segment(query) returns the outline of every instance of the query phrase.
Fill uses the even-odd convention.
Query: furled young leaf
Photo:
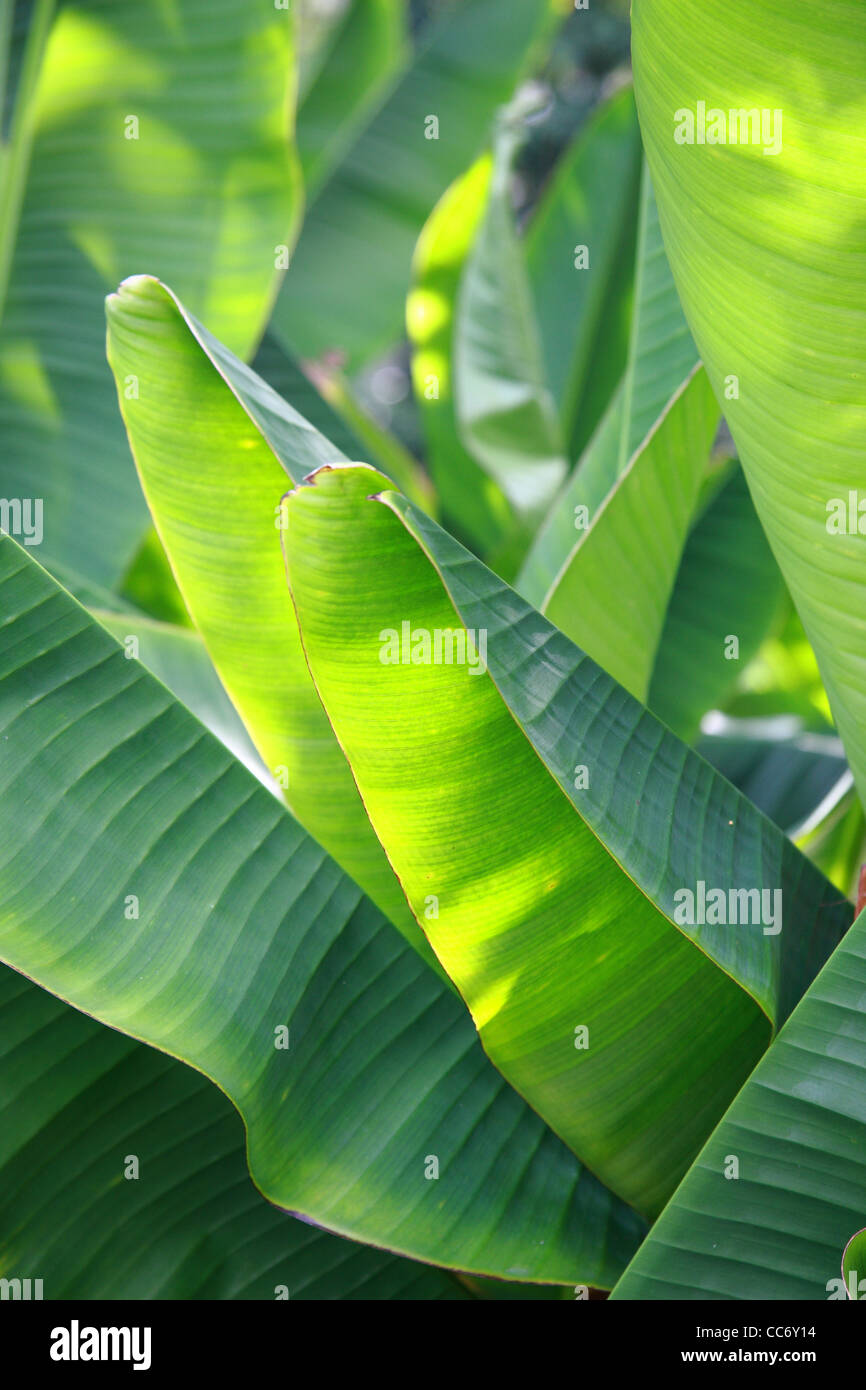
[[[5,967],[0,971],[0,1276],[41,1281],[43,1299],[365,1299],[458,1299],[469,1296],[452,1275],[320,1231],[271,1206],[255,1189],[245,1163],[243,1126],[226,1097],[194,1070],[86,1017]]]
[[[312,201],[351,143],[357,131],[405,60],[406,0],[349,0],[324,49],[314,79],[306,85],[298,110],[297,139],[307,198]]]
[[[609,1283],[637,1245],[641,1222],[585,1170],[489,1064],[461,1003],[359,890],[259,784],[11,539],[0,540],[0,958],[98,1020],[188,1062],[217,1083],[237,1106],[247,1127],[248,1161],[257,1186],[272,1201],[341,1234],[446,1266],[531,1281]]]
[[[414,59],[310,209],[292,266],[276,305],[272,328],[281,341],[307,359],[340,349],[354,367],[387,350],[400,337],[413,249],[419,232],[438,198],[481,150],[495,108],[509,98],[535,41],[550,24],[552,12],[549,0],[463,0],[438,16],[420,39]]]
[[[526,264],[525,251],[516,232],[510,189],[513,157],[520,139],[517,115],[508,109],[499,114],[493,149],[493,162],[486,210],[462,275],[454,332],[455,403],[459,430],[467,448],[502,490],[518,516],[528,520],[543,513],[567,475],[568,464],[555,400],[547,380],[539,331]]]
[[[613,1190],[646,1212],[656,1212],[766,1045],[770,1020],[781,1023],[850,920],[850,906],[767,820],[509,588],[368,468],[325,468],[287,498],[287,573],[313,678],[349,761],[372,823],[438,956],[466,998],[486,1048],[502,1071]],[[709,888],[779,891],[785,926],[753,911],[749,925],[673,921],[701,881]],[[464,638],[463,662],[442,644],[437,662],[434,635],[456,631]],[[464,629],[475,635],[476,647],[467,654]]]
[[[783,613],[785,586],[758,519],[741,468],[736,464],[719,482],[695,520],[685,546],[657,648],[648,695],[648,706],[681,737],[692,742],[706,712],[723,707],[740,675]],[[730,643],[736,637],[736,653]]]
[[[662,0],[636,0],[633,9],[635,77],[639,111],[668,254],[684,308],[717,395],[721,399],[763,525],[815,651],[862,800],[866,795],[866,645],[863,640],[864,564],[863,446],[866,439],[866,170],[861,139],[866,107],[866,8],[855,0],[819,0],[807,7],[771,0],[687,0],[673,7]]]
[[[866,1209],[866,914],[860,915],[734,1102],[614,1291],[613,1298],[651,1300],[763,1299],[808,1300],[845,1297],[840,1268],[847,1242],[862,1226]]]
[[[108,356],[119,386],[120,403],[144,491],[184,599],[224,685],[272,776],[283,786],[294,814],[428,958],[432,956],[371,828],[348,767],[311,683],[286,587],[280,544],[280,499],[290,485],[319,464],[343,459],[342,452],[190,317],[168,289],[146,277],[125,282],[108,301]],[[120,383],[135,373],[141,388],[137,399],[125,399]]]
[[[576,457],[589,439],[625,367],[629,333],[629,307],[633,286],[636,222],[641,173],[641,147],[633,94],[628,86],[602,105],[560,160],[540,200],[526,237],[527,265],[539,326],[546,376],[558,405],[564,438],[570,457]],[[583,265],[584,247],[589,264]]]
[[[147,518],[117,414],[114,389],[105,363],[102,297],[121,277],[145,268],[169,279],[235,351],[247,355],[260,335],[276,283],[275,247],[292,242],[301,204],[291,137],[292,57],[290,20],[284,10],[227,0],[90,0],[59,6],[41,55],[38,41],[49,6],[40,0],[32,9],[33,95],[22,81],[3,170],[0,263],[0,496],[38,498],[44,502],[42,557],[109,586],[120,580],[144,534]],[[122,386],[130,396],[138,387],[131,380]]]
[[[592,517],[679,389],[692,372],[699,359],[681,310],[664,251],[650,179],[644,167],[635,273],[635,296],[627,368],[619,388],[578,465],[560,496],[554,503],[527,556],[517,586],[533,605],[542,606],[575,544],[575,507],[584,506]]]

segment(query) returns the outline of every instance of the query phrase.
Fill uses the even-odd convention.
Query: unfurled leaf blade
[[[120,403],[143,488],[184,599],[226,689],[270,774],[284,789],[293,813],[429,958],[430,953],[368,821],[348,767],[310,680],[286,586],[281,548],[281,496],[315,466],[343,459],[342,451],[190,317],[168,289],[146,277],[124,283],[108,303],[109,360],[119,384],[132,372],[143,385],[138,399],[127,400],[120,391]]]
[[[820,0],[806,11],[778,0],[690,0],[673,8],[662,0],[636,0],[633,10],[633,49],[639,113],[668,255],[683,306],[734,438],[758,513],[814,649],[862,799],[866,794],[866,649],[864,634],[863,446],[866,428],[866,225],[862,213],[866,184],[861,135],[866,106],[862,74],[866,53],[866,11],[861,4]]]
[[[840,1268],[846,1244],[861,1226],[866,1210],[866,917],[861,913],[719,1125],[613,1293],[617,1299],[738,1300],[819,1300],[845,1297]]]
[[[573,547],[576,508],[585,507],[590,517],[594,515],[677,391],[693,371],[699,358],[685,321],[666,259],[649,174],[644,166],[641,191],[640,220],[635,268],[635,295],[627,367],[621,383],[569,481],[553,505],[526,558],[517,587],[535,605],[541,607]]]
[[[259,784],[11,539],[0,537],[0,716],[0,958],[98,1020],[187,1062],[219,1084],[246,1122],[249,1168],[259,1189],[272,1201],[341,1234],[457,1269],[538,1282],[610,1282],[638,1243],[642,1223],[585,1170],[488,1063],[462,1005],[387,920]]]
[[[527,266],[537,314],[546,374],[559,408],[564,438],[571,458],[583,450],[602,413],[600,402],[615,386],[626,365],[629,299],[633,288],[636,216],[641,173],[640,141],[633,92],[627,87],[606,102],[563,154],[539,200],[526,237]]]
[[[370,819],[436,952],[466,998],[485,1045],[496,1064],[608,1185],[648,1213],[657,1210],[758,1058],[775,1023],[786,1016],[850,920],[850,907],[772,825],[491,572],[366,468],[322,469],[288,498],[287,569],[311,671],[360,788]],[[681,890],[697,893],[706,888],[749,890],[764,904],[784,905],[784,921],[746,912],[737,926],[677,914]]]
[[[207,1079],[174,1060],[86,1017],[5,967],[0,967],[0,1195],[0,1269],[4,1278],[31,1279],[31,1298],[38,1279],[42,1299],[292,1299],[459,1299],[469,1296],[451,1275],[317,1230],[270,1205],[255,1189],[245,1163],[243,1125],[230,1103]]]
[[[706,375],[699,367],[671,401],[647,439],[618,478],[596,512],[575,517],[575,542],[543,603],[544,614],[637,698],[647,698],[669,601],[719,421],[719,411]]]
[[[757,517],[742,471],[737,464],[728,477],[722,480],[695,521],[685,545],[654,663],[648,697],[649,707],[682,738],[692,741],[706,712],[723,707],[738,678],[782,615],[785,598],[784,584]]]

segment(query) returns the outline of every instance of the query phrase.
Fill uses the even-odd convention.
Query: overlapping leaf
[[[569,457],[576,457],[590,437],[625,366],[629,335],[628,309],[633,286],[636,224],[641,172],[641,149],[633,94],[629,86],[604,103],[561,158],[539,202],[526,237],[527,266],[539,325],[546,375],[558,405]]]
[[[543,605],[545,614],[641,701],[647,697],[669,602],[719,420],[719,411],[704,371],[699,367],[672,399],[657,424],[592,516],[577,512],[575,542]]]
[[[500,114],[494,142],[492,171],[486,209],[464,270],[460,288],[454,334],[455,403],[459,430],[471,454],[502,490],[518,516],[529,521],[543,513],[568,473],[568,463],[555,398],[548,382],[524,250],[516,232],[510,194],[512,161],[520,138],[516,112],[508,108]]]
[[[517,583],[519,590],[639,699],[646,700],[682,553],[697,505],[720,415],[704,373],[695,364],[695,348],[682,315],[664,255],[650,180],[644,171],[635,278],[635,299],[627,371],[577,469],[553,505],[530,550]],[[699,668],[699,656],[685,648],[682,664]]]
[[[453,1276],[322,1232],[269,1205],[254,1188],[243,1158],[243,1127],[227,1099],[197,1072],[84,1016],[4,967],[0,987],[0,1278],[40,1280],[43,1299],[459,1299],[466,1296]]]
[[[851,0],[819,0],[807,9],[776,0],[687,0],[674,8],[660,0],[637,0],[633,8],[635,81],[641,123],[658,201],[667,252],[685,311],[734,436],[758,512],[818,659],[862,800],[866,792],[866,653],[863,612],[866,575],[860,514],[866,415],[866,221],[863,216],[866,181],[861,134],[866,107],[862,74],[866,53],[866,9]]]
[[[523,567],[517,588],[538,607],[543,605],[575,546],[574,508],[584,505],[592,518],[677,391],[696,366],[698,355],[683,316],[663,247],[651,182],[644,168],[635,269],[635,296],[626,373],[578,466],[537,535]]]
[[[288,498],[287,569],[311,672],[358,783],[369,817],[436,952],[466,998],[486,1047],[504,1073],[611,1188],[649,1212],[659,1207],[766,1044],[768,1017],[781,1023],[850,918],[850,907],[772,825],[519,597],[369,469],[338,467],[321,470]],[[781,891],[785,929],[764,931],[771,923],[673,925],[680,889],[712,888]],[[474,656],[449,661],[443,632],[475,633]],[[578,1047],[582,1027],[589,1029],[589,1048]]]
[[[149,675],[9,538],[0,540],[0,952],[3,960],[97,1019],[186,1061],[217,1082],[239,1109],[246,1123],[249,1165],[258,1187],[271,1200],[342,1234],[451,1267],[531,1281],[602,1283],[611,1280],[638,1242],[640,1221],[591,1176],[490,1066],[461,1005],[439,978],[277,802]]]
[[[482,469],[461,441],[455,414],[454,351],[454,325],[457,296],[464,267],[487,204],[491,162],[486,154],[458,179],[439,200],[423,229],[413,255],[412,286],[407,301],[407,331],[413,349],[412,366],[413,383],[425,434],[430,472],[438,488],[449,527],[487,553],[500,542],[511,526],[510,510],[499,487]]]
[[[108,302],[108,356],[119,385],[132,372],[142,385],[137,399],[119,398],[145,495],[187,605],[225,687],[272,776],[283,786],[294,814],[421,950],[430,954],[368,822],[354,783],[310,680],[287,595],[280,545],[280,498],[289,486],[318,464],[342,459],[341,451],[195,322],[166,288],[148,278],[126,282]]]
[[[724,472],[694,523],[685,546],[655,658],[647,704],[672,729],[690,742],[696,735],[702,718],[710,710],[722,709],[738,678],[782,616],[785,599],[784,583],[760,525],[741,469],[737,465],[726,477]]]
[[[613,1293],[618,1299],[755,1299],[816,1300],[846,1297],[839,1277],[843,1251],[862,1224],[866,1210],[866,915],[860,915],[735,1101]]]

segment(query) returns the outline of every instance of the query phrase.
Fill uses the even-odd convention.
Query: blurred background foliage
[[[231,0],[177,0],[176,5],[20,0],[4,7],[3,147],[4,203],[0,257],[8,282],[0,309],[0,493],[45,495],[49,521],[39,558],[84,602],[99,614],[136,612],[177,629],[191,626],[187,610],[141,497],[104,355],[103,295],[130,272],[154,273],[345,455],[374,464],[538,607],[557,575],[560,603],[546,612],[605,666],[574,612],[582,557],[571,554],[575,503],[595,513],[697,358],[667,270],[641,153],[631,92],[629,0],[596,0],[584,11],[562,0],[298,0],[288,12],[248,12]],[[852,895],[866,835],[813,654],[761,531],[723,424],[683,544],[647,688],[632,691],[750,795]],[[625,591],[615,584],[594,619],[597,632],[610,627]],[[569,256],[576,241],[592,243],[593,275],[576,276]],[[139,112],[147,140],[127,145],[119,133],[130,112]],[[721,662],[721,637],[731,630],[741,638],[738,660]],[[520,415],[512,418],[503,380],[525,393]],[[422,138],[429,114],[442,120],[437,139]],[[666,304],[664,324],[651,322],[657,304]]]

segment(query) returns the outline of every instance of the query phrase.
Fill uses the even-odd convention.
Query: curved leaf
[[[841,1253],[866,1212],[866,915],[861,913],[719,1125],[612,1295],[621,1299],[807,1299],[846,1298],[840,1275]]]
[[[780,1022],[837,940],[851,908],[767,820],[479,562],[365,467],[326,467],[288,497],[287,571],[315,684],[350,762],[372,823],[437,954],[467,1000],[485,1046],[503,1072],[610,1187],[646,1211],[656,1210],[766,1045],[767,1017]],[[761,925],[674,925],[678,892],[702,881],[713,887],[779,890],[784,903],[784,931],[767,933]],[[476,634],[474,657],[448,647],[440,635],[456,629]],[[575,1034],[589,1028],[589,1048]]]
[[[665,243],[684,308],[718,397],[722,399],[755,504],[821,667],[835,719],[863,800],[866,795],[866,644],[864,640],[864,550],[858,514],[866,420],[866,222],[863,217],[866,177],[861,135],[866,108],[862,75],[866,52],[866,11],[861,4],[819,0],[807,10],[776,0],[688,0],[674,8],[659,0],[635,0],[633,48],[639,113],[659,204]]]
[[[577,514],[574,525],[586,521],[545,600],[543,612],[639,700],[646,700],[672,590],[719,421],[719,412],[705,373],[699,366],[671,401],[657,423],[593,515]]]
[[[662,414],[667,404],[696,366],[699,357],[683,317],[663,247],[651,182],[645,166],[642,177],[638,238],[635,269],[635,295],[626,372],[592,438],[560,497],[555,501],[526,558],[516,587],[533,604],[540,608],[573,549],[575,508],[583,505],[592,517]]]
[[[486,210],[462,275],[454,331],[455,404],[459,429],[465,445],[505,494],[518,516],[529,519],[545,509],[568,473],[568,464],[555,400],[546,377],[539,331],[523,247],[516,232],[510,190],[512,160],[520,138],[510,111],[501,112],[493,149],[493,162]]]
[[[3,967],[0,985],[0,1277],[41,1280],[44,1299],[271,1299],[288,1296],[292,1299],[459,1299],[466,1296],[451,1275],[319,1231],[270,1206],[252,1185],[243,1156],[243,1127],[228,1101],[206,1079],[182,1064],[93,1021]],[[137,1177],[124,1180],[132,1158],[138,1159]]]
[[[419,238],[413,257],[412,286],[407,299],[407,331],[412,347],[412,373],[414,390],[427,442],[429,468],[438,489],[449,525],[487,552],[498,543],[511,526],[511,512],[497,484],[482,469],[460,439],[455,413],[453,358],[454,322],[458,289],[466,260],[487,205],[491,164],[489,155],[484,155],[449,188],[434,208]]]
[[[119,385],[132,372],[142,384],[137,400],[118,394],[142,486],[186,604],[225,687],[273,778],[283,787],[293,813],[428,958],[432,956],[368,822],[349,769],[334,738],[309,677],[286,588],[280,545],[280,499],[288,486],[320,463],[343,459],[341,451],[197,323],[167,288],[144,276],[125,282],[107,302],[109,360]]]
[[[728,695],[776,621],[780,620],[785,599],[784,583],[760,525],[742,471],[738,465],[720,484],[696,519],[685,546],[655,657],[648,697],[649,707],[681,737],[690,742],[697,734],[702,717],[710,710],[723,708]],[[736,660],[729,642],[732,636],[737,638]]]
[[[268,1199],[343,1235],[468,1272],[541,1282],[608,1283],[619,1271],[641,1235],[641,1222],[590,1175],[489,1065],[463,1007],[441,980],[277,802],[196,721],[9,538],[0,538],[0,902],[0,958],[92,1016],[195,1066],[229,1095],[245,1119],[249,1170]],[[424,1178],[430,1157],[438,1159],[439,1179]]]
[[[539,327],[547,379],[557,401],[569,455],[574,458],[588,440],[602,412],[597,401],[606,401],[625,367],[628,338],[628,314],[635,255],[635,235],[641,174],[641,147],[633,93],[630,86],[618,92],[599,108],[559,161],[541,197],[526,236],[527,265]],[[580,247],[587,248],[588,265],[578,269]]]

